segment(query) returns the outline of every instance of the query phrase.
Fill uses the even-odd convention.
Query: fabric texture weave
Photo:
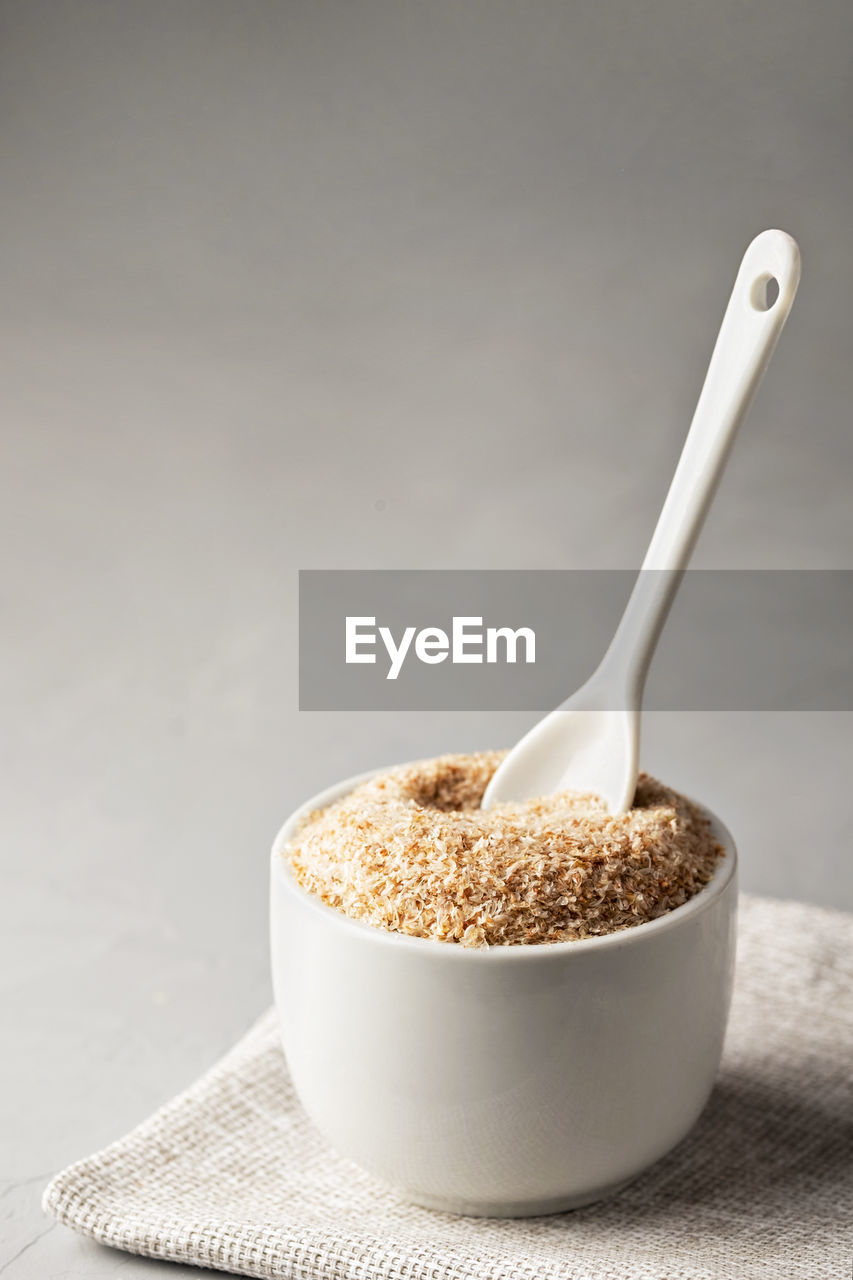
[[[853,916],[805,905],[742,897],[735,992],[723,1064],[711,1101],[690,1136],[657,1165],[610,1200],[562,1215],[514,1220],[462,1218],[415,1208],[332,1152],[306,1119],[293,1093],[271,1010],[230,1052],[195,1084],[118,1142],[58,1174],[45,1190],[44,1208],[61,1222],[107,1245],[136,1253],[250,1276],[310,1280],[730,1280],[822,1280],[849,1275],[853,1256]]]

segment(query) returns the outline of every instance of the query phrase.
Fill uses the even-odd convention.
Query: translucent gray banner
[[[299,702],[302,710],[549,710],[587,679],[604,653],[637,578],[636,571],[306,570],[299,574]],[[684,577],[649,673],[644,705],[661,710],[853,710],[853,570],[690,570]]]

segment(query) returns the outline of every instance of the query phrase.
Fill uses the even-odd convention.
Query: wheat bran
[[[605,934],[655,919],[687,901],[711,879],[723,850],[714,840],[707,820],[691,802],[644,773],[640,775],[633,809],[612,817],[597,797],[567,791],[520,804],[503,804],[483,813],[478,807],[486,786],[505,753],[484,752],[470,755],[447,755],[394,769],[373,778],[327,808],[311,814],[285,852],[299,885],[351,918],[385,930],[474,947],[557,942]]]

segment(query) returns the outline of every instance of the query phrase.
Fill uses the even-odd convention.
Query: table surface
[[[0,133],[5,147],[2,425],[5,695],[2,977],[3,1054],[0,1269],[9,1278],[153,1275],[162,1265],[113,1255],[44,1219],[38,1199],[51,1173],[122,1134],[213,1062],[269,1003],[265,913],[267,849],[281,820],[298,802],[338,777],[413,756],[511,743],[535,718],[527,713],[298,713],[296,698],[296,571],[307,567],[630,567],[638,562],[673,469],[741,251],[761,227],[780,223],[801,239],[805,265],[800,297],[701,539],[696,564],[740,568],[848,568],[853,561],[849,223],[850,9],[840,1],[808,12],[792,0],[691,8],[656,0],[653,21],[626,0],[580,13],[553,0],[486,0],[237,7],[220,0],[134,0],[121,6],[39,0],[5,12],[0,85]],[[737,834],[745,889],[853,909],[849,712],[652,712],[642,739],[644,767],[707,801]]]

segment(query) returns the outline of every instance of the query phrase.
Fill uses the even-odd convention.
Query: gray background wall
[[[117,1261],[41,1219],[37,1198],[50,1171],[118,1135],[207,1066],[269,1002],[264,914],[267,846],[293,804],[340,775],[415,755],[509,743],[532,721],[528,715],[299,715],[296,705],[296,573],[299,567],[632,567],[639,562],[677,457],[740,254],[757,230],[779,224],[801,241],[805,274],[794,312],[701,540],[695,564],[717,567],[853,567],[850,299],[853,295],[850,5],[789,0],[564,4],[563,0],[284,0],[5,1],[0,7],[2,537],[4,744],[2,984],[6,1033],[0,1255],[10,1277],[111,1274]],[[653,714],[645,724],[644,765],[716,807],[738,836],[746,889],[852,908],[849,714]],[[134,1261],[123,1275],[157,1269]]]

